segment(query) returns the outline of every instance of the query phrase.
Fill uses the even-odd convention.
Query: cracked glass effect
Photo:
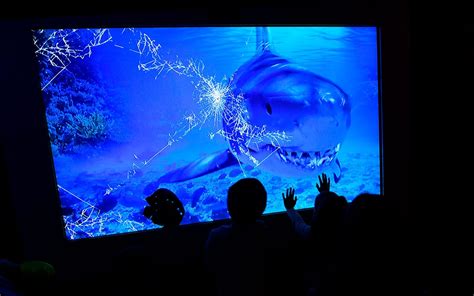
[[[359,157],[355,164],[342,163],[342,180],[335,188],[350,199],[360,191],[380,192],[380,161],[378,129],[368,131],[363,123],[359,123],[366,142],[356,143],[344,154],[347,141],[337,141],[322,149],[304,149],[296,146],[295,130],[282,123],[284,117],[275,123],[255,124],[256,106],[250,104],[249,93],[236,88],[235,73],[239,67],[256,56],[255,28],[144,28],[48,29],[33,31],[33,38],[40,67],[41,88],[43,93],[66,235],[70,240],[158,228],[143,216],[144,199],[158,188],[165,187],[175,192],[182,201],[185,208],[184,224],[212,221],[228,218],[226,207],[226,188],[242,177],[257,177],[263,182],[271,196],[265,213],[284,211],[279,195],[289,186],[300,188],[299,208],[312,207],[316,193],[314,183],[316,179],[313,171],[332,172],[338,158]],[[370,115],[372,125],[378,126],[377,53],[375,28],[296,28],[272,28],[274,44],[266,43],[267,47],[295,61],[300,61],[311,71],[325,71],[334,80],[350,80],[355,77],[357,82],[347,82],[344,88],[353,101],[353,94],[364,98],[353,105]],[[161,182],[159,177],[226,149],[236,158],[234,165],[176,182]],[[349,47],[361,47],[369,51],[362,63],[353,61],[353,76],[340,74],[337,66],[332,67],[324,57],[309,63],[300,50],[337,51],[344,55]],[[314,45],[308,40],[299,49],[287,35],[288,31],[315,37]],[[274,173],[290,165],[304,173],[290,176]],[[355,180],[350,176],[366,165],[370,172],[363,180]],[[282,109],[261,103],[266,115],[276,117]],[[321,95],[321,101],[337,104],[329,91]],[[345,58],[360,59],[356,53]]]

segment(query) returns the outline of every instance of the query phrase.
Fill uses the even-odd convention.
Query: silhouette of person
[[[230,224],[220,226],[210,231],[206,244],[206,265],[216,281],[217,295],[264,295],[265,289],[265,251],[268,242],[265,224],[260,219],[266,207],[267,193],[263,185],[257,178],[245,178],[238,181],[228,189],[227,200],[227,207],[231,220]]]
[[[392,236],[394,236],[394,229],[392,224],[393,218],[392,214],[389,210],[385,201],[381,195],[369,193],[361,193],[354,198],[349,207],[347,215],[347,241],[345,244],[348,249],[348,286],[352,289],[348,292],[367,295],[399,295],[400,291],[396,291],[397,285],[392,279],[397,278],[393,270],[397,263],[393,261],[398,250],[393,250],[393,246]]]
[[[347,200],[343,197],[338,195],[330,190],[330,180],[325,173],[318,177],[319,182],[316,186],[319,192],[315,200],[311,223],[308,225],[294,208],[297,201],[294,188],[287,188],[286,193],[282,193],[284,204],[295,231],[302,239],[308,242],[306,246],[309,253],[307,260],[306,273],[309,277],[308,284],[313,294],[320,295],[335,295],[339,292],[335,290],[340,276],[339,274],[342,263],[342,258],[340,254],[344,219],[347,206]]]
[[[175,295],[179,295],[180,289],[176,288],[179,283],[180,275],[184,265],[184,260],[182,256],[183,241],[179,226],[183,218],[185,211],[182,203],[174,193],[168,189],[163,188],[159,188],[145,199],[148,204],[143,210],[143,215],[152,221],[156,225],[162,226],[162,229],[148,239],[149,244],[139,244],[132,241],[123,249],[116,253],[111,264],[111,269],[110,274],[117,283],[108,293],[121,295],[140,294],[146,294],[150,289],[150,282],[155,282],[154,291],[159,294],[165,294],[173,290]]]
[[[318,231],[327,232],[328,228],[342,225],[344,214],[347,206],[347,202],[345,198],[338,195],[330,190],[330,180],[324,172],[321,176],[318,176],[319,182],[316,186],[320,194],[316,197],[310,226],[306,223],[298,212],[294,208],[298,199],[295,195],[295,189],[290,187],[286,191],[286,195],[282,192],[283,201],[288,215],[297,234],[302,238],[307,239],[314,238],[314,236],[319,235]]]
[[[181,222],[185,213],[184,207],[181,202],[176,195],[171,191],[167,189],[163,188],[159,188],[152,194],[145,199],[149,205],[145,207],[143,212],[146,217],[152,220],[153,223],[159,225],[164,227],[162,228],[170,228],[178,226]]]

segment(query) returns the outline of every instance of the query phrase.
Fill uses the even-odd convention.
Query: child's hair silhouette
[[[160,188],[152,194],[145,199],[149,205],[145,207],[144,212],[143,212],[146,217],[152,220],[153,223],[165,227],[176,226],[180,224],[183,218],[185,211],[183,206],[181,202],[178,198],[173,192],[169,190],[164,188]]]
[[[237,223],[251,223],[256,221],[263,213],[266,207],[267,199],[267,193],[262,183],[258,179],[252,178],[243,178],[238,181],[228,189],[227,203],[227,207],[232,220]]]

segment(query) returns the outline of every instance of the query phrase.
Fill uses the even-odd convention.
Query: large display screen
[[[34,41],[58,190],[67,239],[77,239],[153,229],[158,227],[143,215],[147,197],[160,187],[174,191],[184,205],[185,213],[182,224],[208,222],[227,218],[226,197],[228,187],[243,177],[257,177],[264,185],[269,195],[265,214],[285,211],[281,193],[294,186],[298,198],[297,209],[314,207],[317,176],[324,172],[331,178],[332,190],[350,200],[362,192],[381,193],[381,149],[377,27],[294,27],[210,27],[39,29],[32,32]]]

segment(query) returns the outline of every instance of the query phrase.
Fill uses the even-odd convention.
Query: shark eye
[[[272,114],[272,108],[270,104],[268,103],[265,104],[265,105],[267,113],[270,115]]]

